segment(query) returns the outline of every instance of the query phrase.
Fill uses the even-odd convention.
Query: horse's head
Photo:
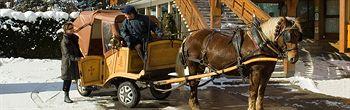
[[[298,60],[298,44],[302,39],[302,32],[300,24],[298,19],[291,18],[281,17],[277,24],[275,28],[276,28],[274,32],[274,40],[278,47],[279,47],[279,51],[287,58],[289,62],[294,63],[296,63]]]

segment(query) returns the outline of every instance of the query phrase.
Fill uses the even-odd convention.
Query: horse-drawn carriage
[[[192,109],[198,108],[197,88],[199,84],[199,79],[225,73],[236,70],[250,77],[249,82],[251,83],[249,91],[250,95],[249,100],[249,109],[263,109],[262,104],[265,88],[272,73],[278,57],[285,58],[293,64],[298,60],[298,43],[302,38],[302,34],[301,27],[297,19],[282,17],[272,18],[261,24],[258,19],[254,19],[255,22],[249,30],[240,32],[232,36],[227,36],[213,30],[204,29],[194,32],[183,42],[176,40],[162,40],[146,43],[146,60],[142,61],[138,56],[135,50],[109,43],[111,38],[119,38],[119,29],[120,23],[126,18],[118,11],[96,11],[94,12],[82,12],[80,16],[75,20],[74,24],[78,28],[79,44],[84,57],[79,63],[79,67],[81,78],[78,82],[78,90],[81,95],[86,96],[91,93],[93,87],[112,87],[117,88],[117,97],[122,104],[128,107],[134,107],[140,101],[140,88],[145,88],[149,87],[153,96],[158,99],[163,99],[169,96],[170,92],[163,92],[172,90],[170,83],[186,82],[179,85],[189,84],[190,90],[189,104]],[[175,71],[175,65],[178,73],[183,75],[185,65],[189,68],[189,76],[177,78],[172,78],[167,74]],[[212,72],[207,73],[203,73],[205,67],[211,68]],[[159,24],[155,17],[150,16],[151,20]],[[239,71],[244,69],[248,71]]]
[[[169,96],[170,92],[164,93],[156,90],[150,82],[157,80],[169,79],[168,73],[175,72],[175,63],[178,50],[182,42],[179,40],[159,40],[146,43],[146,48],[147,52],[145,61],[142,61],[135,50],[124,47],[120,44],[119,29],[123,20],[125,19],[124,15],[119,11],[105,11],[91,11],[81,12],[80,16],[73,22],[78,31],[75,33],[79,38],[80,49],[84,56],[79,62],[80,79],[77,83],[77,87],[80,94],[87,97],[95,88],[116,88],[119,101],[124,105],[128,107],[133,107],[138,104],[140,97],[140,90],[146,87],[151,87],[151,94],[157,99],[164,99]],[[160,86],[156,87],[165,89],[172,88],[170,84]],[[154,23],[159,24],[159,21],[153,16],[149,16]],[[110,42],[112,39],[119,39],[117,42]]]

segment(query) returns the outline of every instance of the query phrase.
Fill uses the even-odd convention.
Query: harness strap
[[[211,30],[213,31],[207,36],[207,39],[205,43],[204,48],[201,52],[201,58],[202,62],[205,62],[205,60],[207,52],[207,48],[209,43],[213,38],[213,36],[215,32],[215,30]]]
[[[255,41],[255,45],[257,45],[257,47],[261,50],[265,52],[272,52],[276,54],[277,55],[281,54],[280,53],[278,50],[278,49],[273,43],[268,41],[269,40],[267,40],[263,38],[267,38],[265,34],[262,31],[260,27],[261,26],[255,25],[254,24],[251,28],[251,30],[247,32],[248,36],[250,36],[253,41]]]
[[[235,48],[237,55],[238,53],[237,61],[238,71],[241,76],[243,81],[245,81],[244,71],[245,69],[244,70],[244,65],[242,63],[243,59],[242,61],[242,57],[243,57],[241,53],[243,41],[243,37],[245,37],[241,35],[240,30],[236,30],[233,41],[232,42],[232,43]]]

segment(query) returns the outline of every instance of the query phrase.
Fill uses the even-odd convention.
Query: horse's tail
[[[179,77],[184,77],[185,75],[184,71],[185,67],[185,64],[184,59],[185,61],[183,54],[183,46],[181,46],[177,55],[176,61],[176,65],[175,69],[178,76]]]

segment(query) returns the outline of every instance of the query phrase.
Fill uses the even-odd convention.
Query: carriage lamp
[[[108,46],[114,49],[118,48],[119,44],[120,46],[119,40],[115,37],[117,36],[113,35],[112,38],[111,38],[109,43]]]

